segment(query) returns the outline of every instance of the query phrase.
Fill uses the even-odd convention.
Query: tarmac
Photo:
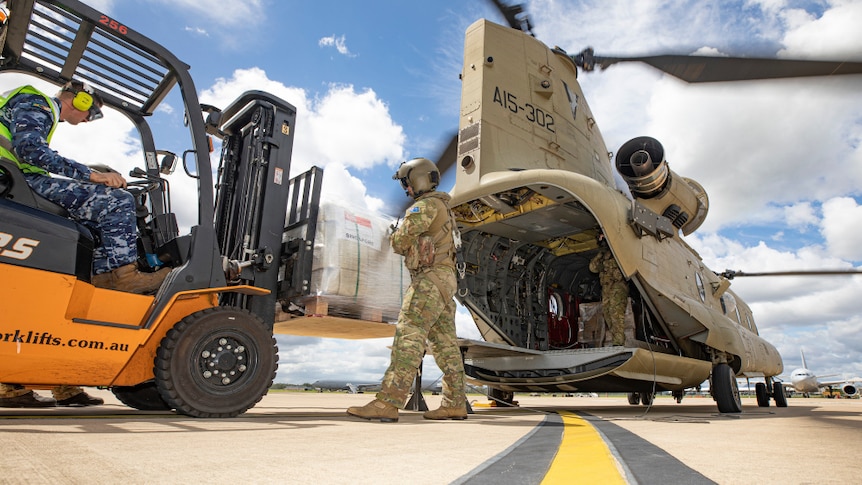
[[[345,415],[345,408],[373,400],[373,394],[348,394],[340,392],[271,392],[249,412],[233,419],[197,419],[169,412],[144,412],[125,407],[107,390],[87,389],[106,400],[106,405],[86,408],[0,409],[0,431],[4,450],[0,455],[0,483],[111,484],[216,482],[265,483],[437,484],[640,483],[713,483],[724,484],[761,483],[845,483],[858,479],[861,470],[858,459],[862,443],[862,400],[792,398],[787,408],[758,408],[753,398],[743,398],[743,414],[719,414],[710,397],[688,396],[680,404],[668,397],[658,397],[652,407],[629,405],[624,397],[517,396],[518,408],[488,407],[485,396],[470,394],[473,412],[466,421],[424,421],[420,412],[402,411],[398,423],[370,422]],[[426,404],[433,409],[439,405],[439,396],[425,395]]]

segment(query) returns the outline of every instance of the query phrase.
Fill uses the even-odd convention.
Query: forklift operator
[[[97,235],[98,246],[94,249],[92,283],[98,287],[143,294],[156,292],[169,272],[167,268],[154,273],[140,272],[137,267],[137,241],[134,197],[124,189],[127,181],[117,172],[99,173],[82,164],[61,155],[49,147],[50,140],[59,122],[65,121],[72,125],[93,121],[102,117],[102,99],[88,84],[71,80],[53,99],[30,86],[23,86],[3,95],[0,105],[0,156],[15,161],[23,172],[28,185],[40,196],[66,209],[71,218],[86,226]],[[50,177],[49,172],[63,177]]]

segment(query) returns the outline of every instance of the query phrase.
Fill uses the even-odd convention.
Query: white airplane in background
[[[848,380],[828,381],[820,381],[814,373],[808,369],[805,360],[804,353],[801,349],[802,367],[796,369],[791,373],[790,382],[783,384],[796,392],[802,393],[804,397],[808,397],[810,393],[820,392],[821,389],[827,388],[831,391],[835,387],[839,387],[844,394],[849,397],[855,396],[860,392],[859,381],[862,379],[856,378]],[[822,377],[831,377],[831,375]]]

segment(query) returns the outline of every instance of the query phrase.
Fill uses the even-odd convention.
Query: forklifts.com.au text
[[[61,338],[55,336],[48,332],[29,331],[23,332],[16,329],[14,333],[8,332],[0,334],[0,341],[10,343],[37,345],[45,345],[95,350],[121,351],[125,352],[129,350],[129,344],[111,343],[106,343],[102,341],[71,338],[65,341]]]

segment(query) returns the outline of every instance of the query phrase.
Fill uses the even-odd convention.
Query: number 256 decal
[[[104,25],[110,29],[118,32],[123,35],[128,35],[128,28],[124,25],[116,21],[105,15],[101,15],[99,22]]]
[[[40,241],[24,237],[16,239],[13,235],[2,232],[0,232],[0,256],[6,257],[19,260],[25,260],[31,256],[34,248],[40,244]]]

